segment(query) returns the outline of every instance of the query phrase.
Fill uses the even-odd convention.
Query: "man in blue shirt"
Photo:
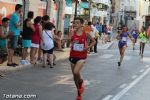
[[[11,15],[10,20],[9,29],[11,33],[12,31],[13,35],[12,37],[11,35],[10,42],[9,53],[8,57],[8,61],[7,66],[11,66],[14,67],[18,65],[19,64],[13,63],[12,57],[13,59],[14,51],[17,47],[18,39],[18,38],[20,34],[20,24],[21,26],[20,20],[20,16],[22,12],[22,5],[18,4],[15,6],[15,12]]]
[[[102,25],[98,22],[97,21],[96,28],[99,32],[100,37],[101,36],[102,30]]]

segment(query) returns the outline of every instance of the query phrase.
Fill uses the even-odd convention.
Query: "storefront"
[[[23,4],[23,1],[21,0],[0,0],[0,25],[1,23],[2,18],[6,17],[10,18],[11,14],[15,11],[15,5],[18,4]]]

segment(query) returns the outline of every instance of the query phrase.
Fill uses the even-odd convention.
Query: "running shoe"
[[[84,89],[84,82],[81,82],[79,85],[79,93],[82,95],[84,91],[85,87]]]
[[[143,58],[143,54],[141,54],[141,58]]]
[[[82,97],[81,96],[77,96],[76,100],[82,100]]]
[[[121,63],[119,61],[118,64],[119,68],[121,65]]]

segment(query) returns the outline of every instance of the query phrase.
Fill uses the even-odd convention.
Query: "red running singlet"
[[[78,36],[75,32],[73,35],[71,39],[72,43],[70,53],[70,57],[77,58],[86,59],[87,57],[87,50],[84,50],[85,47],[87,43],[87,39],[86,34],[84,31],[81,36]]]

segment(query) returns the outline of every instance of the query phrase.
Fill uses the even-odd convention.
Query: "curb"
[[[43,63],[39,62],[35,65],[30,64],[28,65],[21,65],[14,67],[9,67],[5,65],[6,66],[2,66],[1,70],[0,68],[0,73],[7,75],[8,74],[19,71],[30,68],[39,68],[39,67],[43,65],[41,64]],[[65,56],[63,56],[59,54],[60,57],[56,58],[56,62],[55,60],[56,63],[64,60],[68,58],[67,53],[68,52],[67,50],[65,55],[64,53]],[[7,67],[9,68],[4,68]],[[57,65],[56,64],[56,66],[57,66]],[[0,65],[0,67],[1,67],[1,66]],[[41,68],[42,68],[43,67],[41,67]]]
[[[8,69],[7,68],[1,69],[0,68],[0,73],[7,74],[5,75],[15,72],[20,71],[25,69],[37,67],[41,66],[41,63],[39,63],[35,66],[31,64],[27,65],[20,65],[14,68],[13,67]],[[107,44],[103,49],[103,47],[98,49],[102,50],[106,50],[110,48],[114,43],[115,42],[111,42],[108,46]],[[66,56],[62,58],[58,58],[57,57],[56,62],[59,62],[67,59],[69,57],[67,56]],[[60,54],[60,56],[61,56],[61,55]]]

